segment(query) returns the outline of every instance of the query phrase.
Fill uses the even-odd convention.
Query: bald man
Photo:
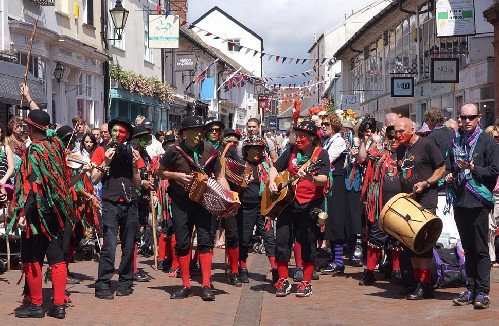
[[[474,104],[465,104],[460,111],[459,120],[462,130],[462,135],[456,137],[454,149],[449,158],[452,169],[446,176],[446,181],[453,186],[450,195],[455,198],[452,203],[456,224],[465,253],[466,259],[466,283],[467,289],[452,301],[456,305],[462,305],[473,304],[475,309],[485,309],[489,307],[490,276],[491,264],[488,248],[489,216],[491,210],[494,206],[493,192],[499,172],[499,147],[494,139],[489,135],[483,132],[479,124],[481,117],[478,107]]]
[[[387,114],[386,113],[385,120],[385,126],[387,126],[394,125],[397,119],[399,119],[399,115],[397,113],[391,112]]]
[[[416,133],[416,129],[413,122],[407,118],[398,118],[395,123],[395,129],[396,137],[400,144],[397,150],[397,157],[402,189],[406,193],[416,193],[416,199],[422,207],[434,213],[436,212],[438,197],[437,185],[439,180],[445,175],[445,162],[440,151],[434,141],[420,137]],[[415,284],[406,291],[408,300],[417,300],[433,298],[433,287],[431,283],[431,268],[433,253],[431,249],[423,254],[416,254],[411,251],[411,260]]]

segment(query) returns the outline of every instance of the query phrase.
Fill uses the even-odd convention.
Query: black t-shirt
[[[274,165],[278,172],[283,172],[281,171],[287,170],[289,162],[291,159],[291,152],[294,147],[295,146],[291,146],[282,153],[277,160]],[[328,175],[330,170],[329,156],[326,150],[322,149],[318,157],[318,161],[322,162],[320,163],[320,169],[315,172],[314,175]]]
[[[428,135],[427,139],[432,139],[440,150],[441,153],[444,160],[449,156],[452,151],[452,142],[455,137],[455,132],[453,128],[445,127],[437,127]],[[450,164],[446,164],[446,170],[450,172]]]
[[[397,157],[400,176],[403,191],[407,193],[412,193],[416,183],[424,181],[431,177],[433,173],[436,169],[444,164],[444,160],[440,151],[433,140],[431,140],[420,137],[411,147],[400,146],[397,150]],[[438,197],[437,184],[433,184],[430,188],[426,188],[422,193],[416,195],[416,199],[425,209],[432,209],[437,207],[438,201]]]
[[[242,192],[241,197],[241,202],[251,204],[260,203],[261,200],[260,195],[260,183],[258,173],[258,165],[259,163],[248,162],[249,165],[252,169],[253,174],[253,178],[252,182],[248,184],[247,188]]]
[[[383,176],[382,197],[382,204],[383,206],[394,196],[402,192],[401,184],[400,179],[400,174],[397,168],[397,153],[390,153],[391,160],[387,160],[386,164],[387,164],[386,170]]]

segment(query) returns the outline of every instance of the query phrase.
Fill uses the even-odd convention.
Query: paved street
[[[447,325],[497,325],[499,314],[499,269],[493,270],[492,281],[491,306],[488,310],[478,311],[469,306],[453,307],[450,301],[461,289],[448,289],[436,291],[436,299],[413,302],[402,299],[398,294],[399,288],[381,280],[373,287],[361,287],[357,285],[363,268],[347,268],[344,277],[321,276],[320,280],[314,282],[314,294],[309,298],[298,298],[293,295],[283,298],[276,298],[273,293],[273,287],[258,274],[267,270],[266,256],[251,254],[248,263],[251,281],[239,289],[224,283],[223,260],[223,250],[215,249],[214,278],[216,290],[216,302],[203,302],[200,298],[200,276],[195,276],[192,282],[194,297],[183,300],[169,300],[169,294],[181,284],[180,279],[169,278],[162,271],[154,271],[148,258],[140,257],[139,266],[154,278],[150,283],[136,283],[134,293],[128,297],[116,297],[113,301],[99,300],[94,297],[93,284],[98,265],[92,261],[80,261],[70,265],[71,270],[83,280],[81,284],[68,287],[73,301],[67,312],[67,318],[61,321],[48,317],[38,321],[40,325],[68,324],[75,325],[244,325],[338,325],[355,324],[386,325],[419,325],[423,323]],[[21,275],[19,269],[0,275],[0,314],[3,325],[32,325],[35,320],[22,320],[14,317],[13,312],[20,304],[22,287],[15,284]],[[44,285],[45,307],[50,307],[51,288],[49,283]]]

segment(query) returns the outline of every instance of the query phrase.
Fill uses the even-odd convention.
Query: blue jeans
[[[103,201],[102,216],[103,223],[102,227],[104,242],[100,256],[98,271],[98,278],[96,281],[96,290],[110,289],[111,279],[115,272],[115,260],[118,229],[121,243],[122,254],[119,269],[118,288],[130,288],[133,284],[133,261],[135,241],[135,237],[139,224],[137,201],[133,201],[129,203],[111,202]]]

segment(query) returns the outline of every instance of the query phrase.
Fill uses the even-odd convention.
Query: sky
[[[263,38],[265,53],[295,58],[309,58],[308,51],[314,43],[314,33],[319,37],[320,35],[343,21],[346,14],[351,14],[376,0],[269,0],[188,0],[188,9],[187,22],[193,22],[216,5],[247,27]],[[300,64],[284,64],[276,63],[274,58],[268,61],[264,56],[263,61],[265,76],[274,77],[303,72],[311,68],[309,66],[305,67]],[[282,83],[288,83],[284,79]]]

